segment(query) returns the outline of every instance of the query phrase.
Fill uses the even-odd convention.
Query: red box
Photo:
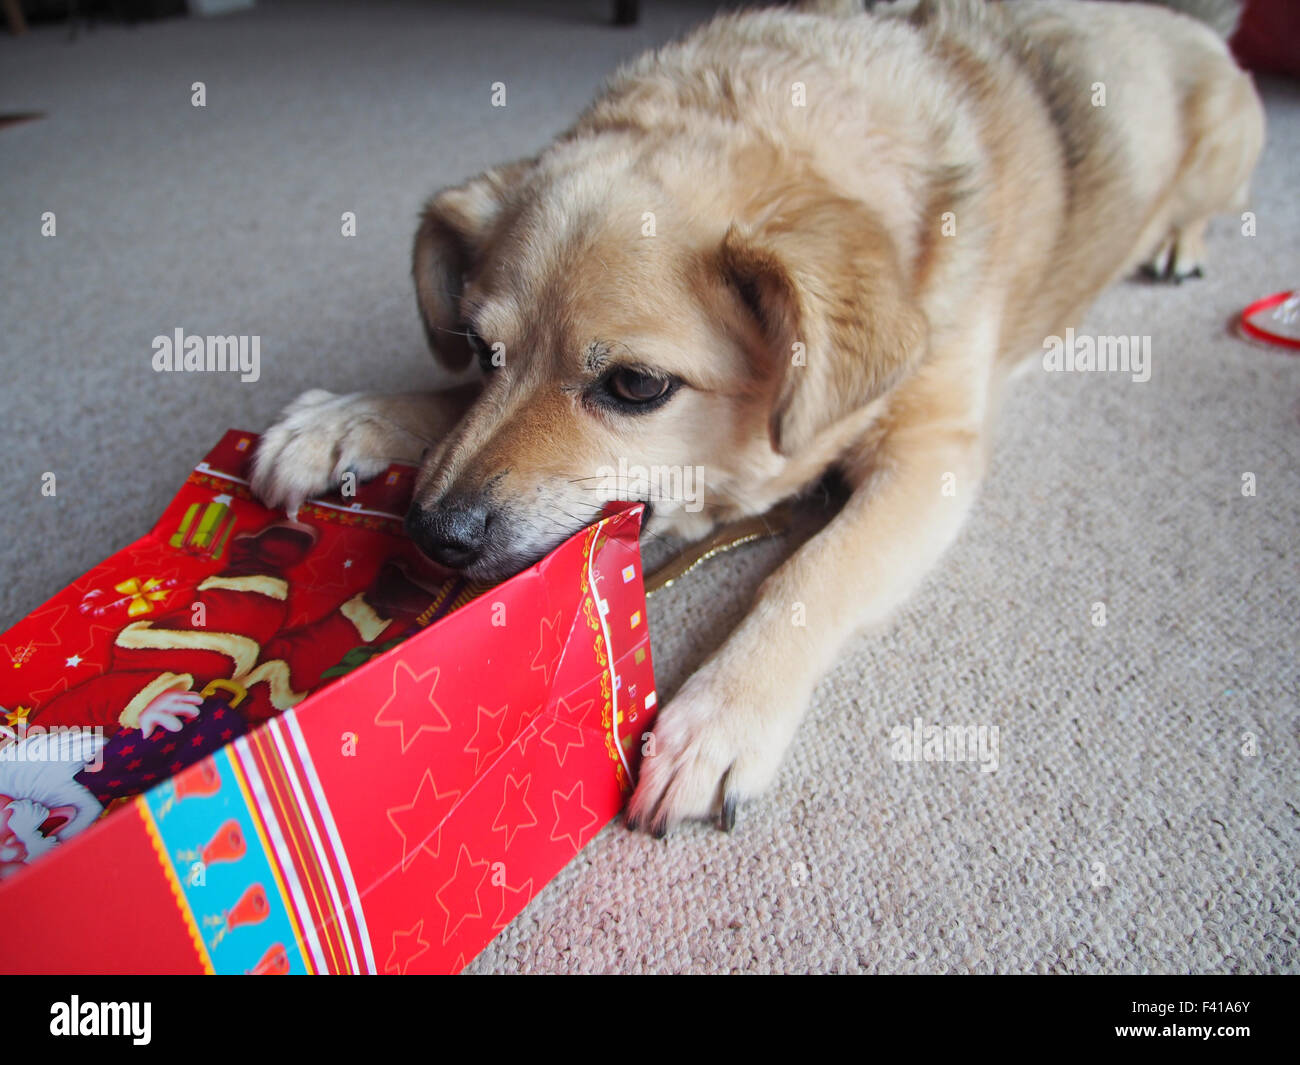
[[[568,540],[535,566],[490,589],[436,572],[400,531],[414,471],[396,465],[348,499],[315,500],[299,510],[301,529],[252,500],[242,473],[257,437],[231,430],[191,477],[150,534],[93,569],[4,635],[0,643],[10,668],[0,673],[5,745],[0,751],[0,875],[0,905],[23,916],[0,941],[0,969],[10,972],[329,973],[457,971],[478,953],[623,805],[656,704],[638,542],[641,505],[625,507]]]

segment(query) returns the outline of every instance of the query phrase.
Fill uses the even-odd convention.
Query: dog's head
[[[821,473],[922,353],[925,322],[910,302],[893,243],[877,218],[802,171],[783,179],[756,160],[736,160],[726,181],[696,160],[593,151],[588,145],[563,143],[539,159],[493,171],[436,196],[425,208],[415,242],[413,271],[420,310],[434,355],[455,371],[477,360],[485,377],[482,394],[453,433],[427,456],[407,522],[414,539],[432,557],[481,580],[514,574],[596,518],[611,499],[646,500],[657,531],[699,537],[717,522],[764,510]]]

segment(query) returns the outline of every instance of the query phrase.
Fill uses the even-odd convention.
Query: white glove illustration
[[[184,691],[167,691],[154,698],[140,714],[139,724],[143,737],[147,738],[156,727],[161,727],[170,732],[179,732],[183,726],[184,719],[191,720],[198,716],[203,697],[198,692]]]

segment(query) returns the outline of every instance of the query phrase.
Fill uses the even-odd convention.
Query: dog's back
[[[1151,258],[1176,279],[1200,270],[1204,224],[1216,212],[1241,209],[1263,138],[1263,114],[1249,77],[1237,68],[1219,35],[1203,22],[1161,7],[1096,0],[902,0],[863,12],[837,2],[800,13],[769,11],[720,17],[671,47],[642,57],[622,70],[569,134],[572,140],[613,127],[661,132],[665,138],[716,130],[720,141],[748,139],[772,147],[768,164],[750,178],[749,200],[781,185],[780,167],[796,159],[881,217],[905,262],[917,262],[917,290],[936,331],[967,326],[971,318],[962,296],[973,285],[986,303],[991,289],[1007,301],[1000,348],[1012,360],[1077,320],[1102,288]],[[941,240],[941,219],[951,211],[958,240]]]
[[[1006,353],[1011,359],[1079,318],[1101,289],[1148,261],[1159,275],[1177,280],[1201,271],[1205,224],[1214,213],[1245,208],[1249,180],[1264,141],[1263,111],[1249,76],[1237,67],[1218,32],[1205,23],[1161,6],[1094,0],[1014,0],[989,5],[976,0],[925,0],[882,8],[883,18],[903,18],[924,32],[932,48],[952,51],[956,64],[971,53],[983,67],[970,86],[989,95],[986,113],[1001,121],[1000,135],[1015,144],[1016,163],[1027,181],[1060,173],[1060,224],[1046,262],[1027,261],[1023,289],[1036,292],[1024,315],[1009,307]],[[1054,145],[1034,149],[1011,124],[1025,119],[1002,101],[1022,98],[1027,83],[1037,98],[1033,103],[1049,119]],[[1033,196],[1007,204],[1015,226],[1009,236],[1019,245],[1030,227],[1049,224],[1049,219],[1035,213]],[[1015,196],[1022,197],[1021,181],[1011,182]]]

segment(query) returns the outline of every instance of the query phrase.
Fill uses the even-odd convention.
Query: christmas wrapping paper
[[[25,916],[0,938],[0,970],[15,972],[407,973],[457,971],[621,808],[655,704],[638,543],[641,506],[626,507],[574,536],[529,570],[489,590],[437,570],[408,542],[400,529],[414,471],[397,465],[350,496],[312,501],[291,518],[267,511],[250,496],[243,473],[257,437],[232,430],[196,470],[151,533],[92,570],[3,636],[0,675],[0,903]]]

